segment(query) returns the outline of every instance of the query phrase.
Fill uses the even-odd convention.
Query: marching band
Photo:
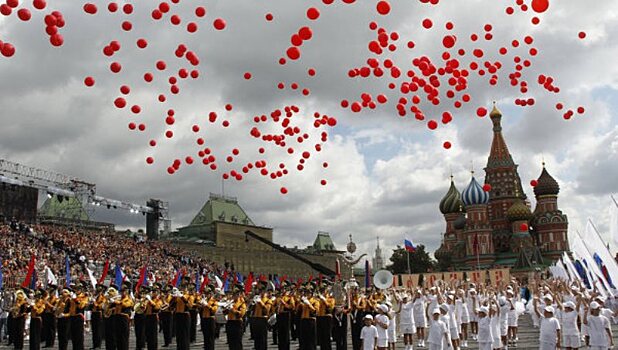
[[[84,335],[89,328],[93,349],[124,350],[128,348],[132,327],[137,349],[159,349],[158,334],[163,333],[163,349],[172,346],[174,337],[176,349],[187,349],[197,341],[198,326],[203,339],[203,349],[215,350],[215,342],[224,327],[229,350],[243,349],[243,334],[248,330],[256,350],[267,350],[269,330],[273,335],[272,340],[280,350],[290,349],[291,339],[298,339],[300,350],[331,349],[332,343],[337,350],[346,349],[350,333],[353,349],[360,350],[374,343],[377,349],[395,349],[397,331],[401,333],[405,348],[455,349],[468,348],[468,341],[477,341],[481,349],[500,349],[517,346],[517,320],[524,311],[524,302],[541,333],[539,341],[543,348],[554,348],[563,344],[575,350],[585,342],[609,347],[613,344],[609,322],[614,320],[614,311],[618,303],[586,290],[580,286],[553,280],[534,286],[529,303],[520,292],[521,286],[514,280],[506,285],[494,286],[466,283],[436,285],[428,288],[396,289],[388,287],[364,289],[325,280],[294,284],[286,280],[276,287],[272,282],[260,280],[248,288],[236,282],[225,294],[218,286],[207,284],[200,290],[186,277],[177,287],[157,283],[136,288],[126,281],[120,286],[93,286],[84,282],[59,289],[53,285],[34,291],[24,288],[13,291],[9,320],[9,340],[16,350],[24,348],[24,336],[28,333],[30,349],[50,348],[69,349],[84,349]],[[565,334],[559,333],[562,325]]]

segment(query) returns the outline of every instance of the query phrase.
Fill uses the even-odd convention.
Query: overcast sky
[[[553,2],[537,27],[530,23],[532,12],[505,15],[505,2],[472,0],[463,2],[443,1],[436,7],[413,1],[393,0],[389,16],[378,16],[373,0],[346,5],[340,0],[327,7],[320,1],[277,0],[181,1],[159,23],[150,19],[153,3],[138,2],[132,15],[107,12],[107,2],[97,2],[98,14],[88,16],[75,1],[59,0],[24,24],[14,15],[0,18],[0,40],[14,44],[18,50],[10,60],[0,56],[0,157],[67,174],[96,183],[100,196],[141,203],[152,197],[169,201],[174,228],[188,224],[211,193],[222,192],[221,173],[264,158],[272,167],[283,161],[291,173],[276,182],[253,171],[241,181],[225,181],[225,195],[235,196],[256,224],[274,227],[276,242],[290,246],[311,244],[318,231],[328,231],[341,249],[351,233],[362,251],[373,251],[377,234],[387,255],[406,237],[433,250],[439,246],[445,224],[437,205],[448,189],[451,170],[460,191],[469,183],[472,163],[481,182],[492,138],[490,118],[478,118],[475,110],[496,100],[503,113],[504,135],[518,168],[529,199],[534,197],[528,181],[539,177],[542,159],[561,186],[559,206],[569,216],[571,235],[584,228],[587,217],[592,217],[602,230],[606,230],[610,193],[618,193],[618,64],[618,3],[611,0]],[[504,64],[495,88],[472,72],[467,91],[474,101],[457,111],[441,92],[442,105],[435,107],[422,104],[428,119],[440,120],[442,111],[449,109],[455,121],[434,131],[412,117],[399,118],[395,105],[400,95],[387,89],[389,78],[348,79],[347,70],[365,65],[368,57],[367,43],[377,35],[367,27],[371,20],[400,35],[398,50],[379,59],[392,58],[405,74],[413,58],[426,55],[439,64],[446,21],[454,22],[457,45],[468,53],[460,60],[467,68],[473,48],[485,48],[487,58]],[[302,111],[292,119],[311,139],[290,156],[282,149],[256,141],[249,134],[255,117],[289,105],[297,105]],[[508,74],[513,71],[513,56],[525,54],[523,49],[499,56],[497,50],[531,34],[539,54],[524,74],[530,89],[524,96],[510,86]],[[200,78],[180,81],[180,95],[170,95],[167,78],[183,67],[193,68],[173,55],[181,42],[200,57]],[[295,171],[300,151],[312,149],[322,130],[312,127],[314,111],[338,118],[321,153],[313,151],[302,172]],[[60,30],[66,42],[60,49],[49,45],[42,17],[53,9],[62,11],[67,25]],[[362,92],[388,94],[388,104],[356,114],[340,107],[341,99],[359,100]],[[302,26],[312,26],[313,38],[301,46],[302,58],[282,66],[277,63],[290,45],[290,36]],[[111,220],[121,227],[144,226],[143,217],[105,210],[96,214],[99,219]],[[217,173],[200,164],[195,139],[202,136],[219,159]],[[140,104],[140,115],[113,107],[121,84],[131,85],[128,105]],[[586,107],[586,113],[566,121],[554,107],[560,101],[568,108]],[[184,165],[174,176],[165,171],[174,159],[190,155],[197,160],[193,166]],[[549,93],[536,83],[539,73],[553,77],[561,93]],[[174,139],[163,137],[167,109],[175,109]],[[492,24],[493,40],[470,43],[470,33],[484,34],[484,24]],[[278,82],[295,83],[312,91],[306,98],[297,90],[278,90]],[[111,58],[103,56],[102,49],[116,39],[123,48]],[[304,14],[311,5],[322,11],[318,21],[309,21]],[[534,107],[515,107],[515,98],[535,97]],[[228,23],[224,31],[213,30],[212,22],[220,16]],[[146,123],[146,132],[130,131],[127,126],[129,122]],[[235,147],[241,151],[231,167],[224,160]],[[123,64],[120,74],[110,74],[109,65],[115,60]],[[208,14],[203,18],[195,18],[194,8],[204,4]],[[153,84],[145,84],[141,76],[148,70],[156,75]],[[197,33],[189,34],[185,29],[190,20],[200,25]],[[135,40],[144,37],[150,45],[144,50],[136,49]],[[157,60],[166,60],[168,70],[159,73],[154,66]],[[95,86],[87,89],[82,82],[87,75],[96,78]],[[126,33],[119,27],[124,20],[132,21],[133,31]],[[170,16],[177,13],[183,21],[178,27],[170,24]],[[423,18],[432,18],[434,25],[430,31],[421,26]],[[220,114],[216,125],[207,121],[211,110]],[[155,101],[161,91],[168,95],[165,104]],[[454,145],[449,151],[441,147],[447,139]],[[153,155],[156,164],[148,166],[144,159]],[[156,149],[148,146],[150,138],[159,141]],[[195,123],[201,127],[199,135],[190,130]],[[309,67],[318,71],[314,78],[307,75]],[[228,102],[235,106],[231,113],[223,109]],[[231,122],[229,129],[221,126],[223,118]],[[405,46],[410,39],[417,45],[411,50]],[[586,40],[577,38],[580,31],[587,32]],[[265,156],[257,153],[259,146],[267,149]],[[273,13],[273,22],[264,20],[267,13]],[[243,78],[245,71],[252,74],[250,81]],[[290,192],[280,195],[282,185]],[[265,129],[275,130],[271,122]]]

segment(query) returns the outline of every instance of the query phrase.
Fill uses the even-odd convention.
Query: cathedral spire
[[[496,106],[494,101],[494,107],[490,114],[493,125],[493,130],[494,134],[489,157],[488,159],[487,168],[492,168],[508,166],[514,166],[513,160],[502,134],[502,128],[501,124],[502,114]]]

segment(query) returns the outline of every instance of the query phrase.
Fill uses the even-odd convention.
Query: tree
[[[390,258],[391,264],[386,267],[394,274],[408,274],[408,264],[407,260],[409,255],[410,269],[410,273],[424,273],[434,268],[435,262],[430,257],[426,251],[424,245],[418,245],[414,252],[408,253],[404,248],[397,246]]]

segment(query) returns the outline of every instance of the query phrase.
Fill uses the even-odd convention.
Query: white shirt
[[[428,336],[427,341],[430,344],[442,344],[445,334],[449,336],[447,325],[441,320],[433,321],[430,327]]]
[[[414,325],[413,310],[414,306],[412,302],[408,302],[406,303],[401,305],[400,318],[400,323],[403,324],[410,324]]]
[[[577,321],[578,313],[574,311],[569,312],[561,312],[562,318],[562,331],[563,335],[568,336],[579,336],[579,331],[577,327]]]
[[[388,339],[387,330],[376,324],[379,322],[386,325],[388,328],[390,321],[386,315],[382,314],[379,314],[375,316],[376,325],[378,338],[383,339]]]
[[[361,331],[360,337],[363,341],[363,350],[374,350],[375,346],[375,341],[378,335],[378,332],[376,327],[372,325],[368,326],[364,326]]]
[[[390,332],[394,332],[396,329],[396,312],[392,311],[389,312],[390,319],[389,321],[387,330]],[[389,339],[390,342],[395,342],[395,339]]]
[[[479,318],[478,321],[478,342],[481,343],[491,343],[493,340],[493,336],[492,332],[491,321],[489,317],[485,316],[486,317]]]
[[[609,320],[604,316],[595,316],[589,315],[587,319],[588,333],[590,337],[590,346],[609,347],[609,342],[607,333],[606,328],[611,330]]]
[[[561,329],[558,321],[555,317],[547,318],[543,317],[540,321],[540,341],[548,343],[555,344],[557,340],[557,330]]]

